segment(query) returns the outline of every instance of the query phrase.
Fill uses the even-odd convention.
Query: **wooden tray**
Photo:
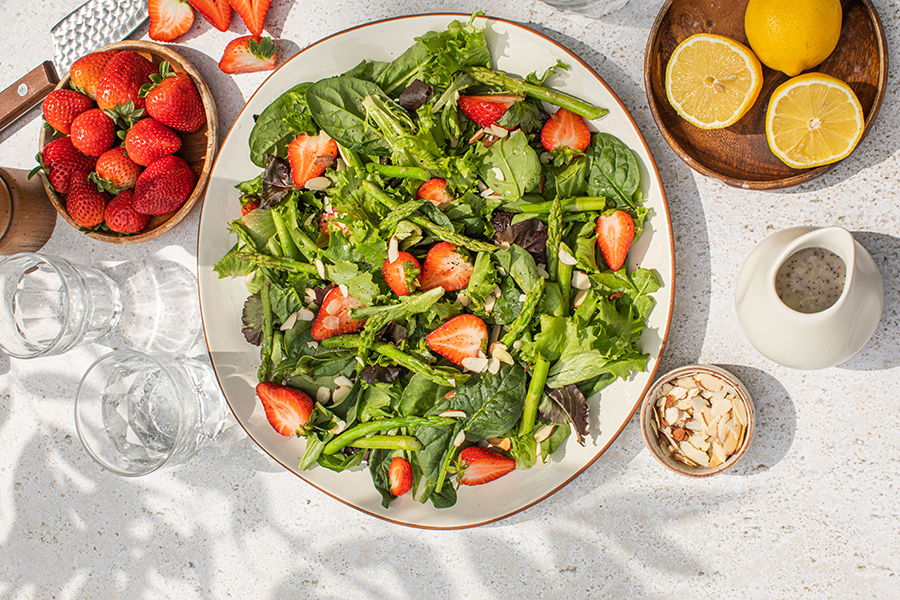
[[[186,217],[201,199],[211,170],[217,147],[217,110],[210,91],[199,73],[191,64],[172,49],[154,42],[125,40],[102,47],[97,51],[118,50],[131,50],[144,56],[157,65],[167,60],[175,71],[187,73],[193,80],[200,94],[206,116],[206,122],[198,131],[191,133],[178,133],[183,145],[176,154],[188,163],[197,178],[197,182],[191,195],[178,211],[168,215],[152,216],[147,226],[142,232],[128,236],[121,236],[117,233],[108,231],[90,232],[87,236],[101,241],[118,244],[134,244],[154,239],[173,228]],[[70,217],[65,207],[65,199],[57,195],[44,176],[44,187],[58,213],[73,227],[80,228]],[[40,150],[53,139],[62,136],[42,127],[39,143]],[[69,83],[69,73],[57,84],[56,89],[67,88]]]
[[[665,92],[665,72],[670,56],[679,43],[694,33],[714,33],[729,37],[749,46],[744,30],[744,15],[748,0],[666,0],[651,31],[645,54],[645,86],[651,111],[663,136],[679,157],[695,170],[707,176],[717,178],[734,187],[754,189],[780,189],[806,182],[833,168],[837,163],[809,169],[792,169],[780,161],[769,149],[765,131],[765,115],[770,96],[776,87],[789,79],[784,73],[763,66],[764,82],[757,102],[743,118],[731,127],[717,130],[702,130],[679,117],[669,103]],[[888,54],[883,28],[874,7],[869,0],[842,0],[844,11],[841,36],[836,49],[826,60],[811,71],[829,74],[848,83],[860,100],[866,120],[863,138],[871,127],[883,101],[888,77]]]

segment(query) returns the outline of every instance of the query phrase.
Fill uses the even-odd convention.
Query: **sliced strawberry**
[[[459,455],[457,465],[457,476],[460,484],[470,486],[479,485],[493,481],[513,471],[516,465],[516,461],[509,457],[478,446],[471,446],[462,450]]]
[[[148,0],[149,24],[149,37],[156,41],[170,42],[181,36],[189,30],[194,20],[194,14],[193,10],[186,0]]]
[[[399,296],[407,295],[413,291],[418,287],[418,276],[421,270],[421,265],[411,254],[401,251],[396,259],[392,262],[385,260],[382,269],[382,274],[385,280],[393,291]]]
[[[247,28],[254,36],[258,38],[262,35],[266,16],[272,0],[230,0],[231,7],[240,15]]]
[[[287,154],[291,169],[292,182],[299,187],[303,187],[309,180],[321,175],[327,167],[334,163],[338,151],[336,142],[322,130],[317,136],[310,136],[306,134],[301,134],[290,143]]]
[[[190,3],[208,22],[221,31],[228,31],[232,15],[232,10],[229,0],[189,0]]]
[[[241,210],[242,216],[248,214],[254,210],[258,209],[260,204],[259,200],[254,196],[246,196],[241,198]]]
[[[391,461],[388,471],[388,475],[390,483],[390,491],[396,497],[402,496],[412,488],[413,475],[411,466],[408,460],[402,457],[394,457]]]
[[[590,143],[590,133],[584,120],[581,116],[561,108],[546,122],[541,132],[541,142],[546,151],[551,152],[560,147],[567,147],[584,152]]]
[[[439,287],[443,287],[445,291],[457,291],[464,288],[468,285],[474,268],[467,258],[457,250],[456,246],[448,242],[440,242],[431,248],[426,256],[419,280],[421,290],[426,291]]]
[[[597,243],[610,269],[619,270],[624,264],[634,236],[634,223],[632,218],[627,212],[619,210],[606,215],[602,215],[598,218],[595,231],[598,236]]]
[[[424,201],[429,201],[438,206],[445,203],[453,201],[453,199],[447,191],[447,183],[444,179],[436,178],[432,178],[424,183],[417,191],[417,198]]]
[[[521,95],[503,94],[488,94],[484,95],[459,96],[458,106],[467,117],[481,126],[485,127],[494,124],[512,106],[523,99]]]
[[[314,408],[314,403],[308,395],[300,390],[268,381],[257,384],[256,392],[263,405],[268,421],[277,432],[284,436],[303,436],[306,432],[306,428]]]
[[[257,41],[253,36],[244,36],[231,41],[226,47],[219,65],[220,70],[228,74],[246,73],[273,70],[276,63],[276,47],[270,38],[266,37]]]
[[[364,321],[358,321],[351,318],[351,309],[363,306],[357,299],[349,295],[345,296],[341,290],[341,285],[330,290],[323,300],[312,327],[312,337],[317,340],[322,340],[335,335],[355,332],[362,328]]]
[[[463,359],[478,356],[479,351],[484,352],[487,346],[488,334],[486,325],[482,319],[472,314],[462,314],[451,319],[426,336],[426,344],[429,349],[461,366]]]

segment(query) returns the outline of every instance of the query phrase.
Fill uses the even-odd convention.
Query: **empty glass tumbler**
[[[600,17],[620,9],[626,5],[629,0],[542,0],[547,4],[559,10],[570,11],[582,14],[591,17]]]
[[[226,404],[210,367],[196,360],[162,354],[149,354],[128,350],[112,351],[98,360],[88,369],[80,384],[75,401],[75,417],[78,434],[90,456],[103,467],[121,476],[142,476],[162,468],[183,464],[202,448],[211,444],[225,426]]]
[[[115,328],[122,309],[121,295],[117,284],[99,270],[73,264],[63,258],[33,253],[19,253],[11,256],[0,262],[0,287],[2,294],[0,305],[0,350],[16,358],[33,358],[63,354],[79,344],[95,341]]]

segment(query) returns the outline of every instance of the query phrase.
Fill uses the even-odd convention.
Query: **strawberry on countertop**
[[[229,30],[230,23],[232,15],[232,9],[229,0],[189,0],[190,4],[200,13],[202,17],[219,30],[224,32]]]
[[[444,179],[438,178],[433,178],[423,183],[417,191],[417,198],[424,201],[429,201],[438,206],[445,203],[454,201],[447,191],[447,183]]]
[[[145,118],[134,124],[127,132],[125,136],[125,148],[128,155],[138,165],[147,166],[163,157],[174,154],[181,148],[181,140],[176,133],[158,121],[152,118]]]
[[[257,41],[253,36],[244,36],[231,41],[226,47],[219,65],[220,70],[228,74],[247,73],[271,70],[275,69],[276,59],[276,47],[270,38],[264,37]]]
[[[484,484],[495,480],[513,471],[516,465],[516,461],[509,457],[478,446],[470,446],[462,450],[459,455],[457,465],[457,476],[460,484],[470,486]]]
[[[196,181],[196,177],[186,162],[178,156],[166,156],[150,164],[140,175],[135,186],[134,208],[139,212],[150,215],[164,215],[172,213],[179,209],[187,200],[193,191]]]
[[[75,118],[94,107],[94,102],[86,95],[69,89],[59,89],[50,92],[42,102],[42,110],[44,118],[48,125],[62,134],[69,135],[71,130],[71,125]]]
[[[123,50],[110,59],[103,70],[96,89],[96,99],[98,108],[112,110],[131,101],[134,109],[142,109],[144,105],[144,100],[139,94],[141,87],[150,82],[150,76],[157,71],[153,63],[138,53],[128,50]]]
[[[590,133],[583,117],[561,107],[545,124],[541,132],[541,142],[546,151],[551,152],[560,147],[568,147],[583,152],[590,143]]]
[[[487,349],[488,334],[487,327],[483,320],[475,315],[469,314],[462,314],[449,320],[426,336],[426,344],[429,349],[446,358],[458,365],[462,365],[464,359],[478,356],[479,351],[483,352]]]
[[[458,106],[467,117],[482,127],[486,127],[495,123],[512,106],[523,99],[521,95],[505,94],[487,94],[483,95],[460,96],[458,100]]]
[[[258,38],[262,35],[266,16],[272,0],[230,0],[231,6],[241,17],[247,28],[254,37]]]
[[[97,158],[87,155],[75,148],[70,137],[63,137],[48,143],[36,157],[39,163],[32,174],[40,170],[44,171],[51,186],[58,194],[68,194],[69,186],[73,171],[80,170],[88,172],[93,171]]]
[[[598,217],[595,231],[598,236],[597,243],[610,269],[619,270],[624,264],[634,236],[634,223],[632,218],[627,212],[620,210]]]
[[[274,429],[283,436],[303,436],[306,432],[306,428],[314,409],[314,403],[308,395],[300,390],[280,385],[270,381],[257,384],[256,392],[264,408],[267,419]]]
[[[292,181],[297,187],[303,187],[309,180],[322,175],[327,167],[334,163],[338,151],[337,143],[322,130],[318,135],[312,136],[301,134],[290,143],[287,153],[288,160],[290,164]]]
[[[134,191],[129,189],[121,192],[112,199],[107,205],[104,212],[104,220],[109,229],[118,233],[131,234],[141,232],[147,225],[151,216],[137,212],[134,208]]]
[[[397,497],[404,495],[412,488],[413,477],[411,465],[407,459],[398,456],[393,458],[389,464],[388,473],[391,494]]]
[[[351,318],[351,309],[363,306],[357,299],[350,295],[344,295],[340,285],[331,289],[324,298],[314,321],[311,332],[314,339],[319,341],[336,335],[356,332],[363,327],[365,321],[358,321]]]
[[[92,173],[91,179],[101,187],[112,194],[116,194],[125,189],[133,189],[139,176],[143,169],[127,156],[124,147],[116,146],[99,156],[95,166],[95,173]]]
[[[445,291],[457,291],[466,287],[471,277],[474,267],[465,256],[458,250],[456,246],[448,242],[440,242],[431,248],[426,256],[419,280],[421,290],[426,291],[439,287],[443,287]]]
[[[171,42],[188,31],[195,20],[193,10],[186,0],[148,0],[149,23],[149,36],[152,40],[164,42]]]
[[[116,133],[117,129],[115,121],[104,111],[98,108],[94,108],[83,112],[74,119],[71,125],[71,136],[72,142],[77,149],[90,156],[98,157],[111,148],[118,140]]]
[[[385,260],[382,269],[382,273],[383,277],[393,291],[399,296],[408,295],[418,287],[418,276],[421,270],[420,263],[410,254],[406,252],[400,251],[396,259],[392,263],[389,258]]]
[[[145,97],[145,109],[148,115],[163,124],[177,131],[187,133],[196,131],[207,122],[202,101],[196,86],[190,76],[182,72],[175,72],[166,60],[160,64],[159,72],[151,75],[151,83],[146,85],[141,89],[140,94]]]

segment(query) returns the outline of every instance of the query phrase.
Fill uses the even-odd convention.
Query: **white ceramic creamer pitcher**
[[[735,300],[736,313],[743,332],[752,345],[764,356],[784,366],[800,369],[823,369],[842,363],[858,352],[873,335],[881,318],[884,296],[883,281],[871,255],[843,228],[795,227],[779,231],[764,239],[751,253],[744,264],[738,278]],[[836,301],[828,307],[814,312],[801,312],[788,306],[776,290],[776,277],[786,261],[803,249],[817,248],[832,252],[843,261],[845,268],[843,288],[839,290]]]

